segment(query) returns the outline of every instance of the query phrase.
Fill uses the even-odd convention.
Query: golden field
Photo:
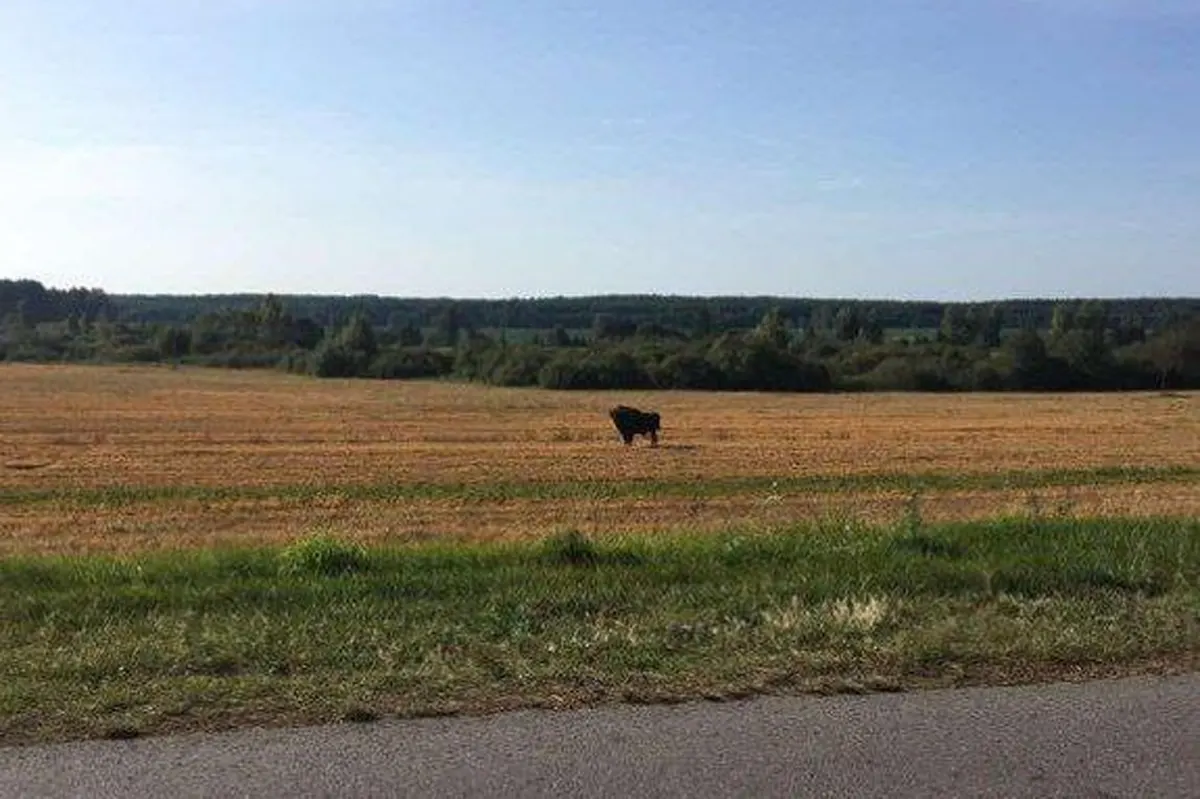
[[[683,484],[737,478],[790,478],[827,475],[1012,473],[1116,467],[1200,467],[1200,394],[954,395],[911,394],[789,395],[664,392],[574,393],[421,382],[323,381],[271,373],[168,368],[20,365],[0,365],[0,494],[0,554],[131,550],[277,541],[325,528],[363,539],[524,537],[574,527],[591,532],[621,532],[688,526],[712,529],[742,522],[768,523],[830,515],[889,521],[905,511],[910,499],[901,491],[872,490],[776,493],[755,490],[720,496],[583,498],[347,498],[336,487],[418,484],[448,485],[543,484],[652,480]],[[972,518],[1029,510],[1097,515],[1200,515],[1200,482],[1192,474],[1144,482],[1065,485],[1033,491],[949,490],[925,494],[920,502],[925,518]],[[664,416],[662,447],[622,446],[605,412],[618,402],[657,409]],[[101,502],[97,488],[244,487],[247,495],[161,496],[118,504]],[[23,495],[59,491],[58,500],[25,501]],[[302,486],[329,488],[328,495],[287,493]]]

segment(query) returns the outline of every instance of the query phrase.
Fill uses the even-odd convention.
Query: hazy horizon
[[[815,3],[612,2],[598,9],[570,0],[517,0],[492,9],[453,0],[226,0],[173,5],[143,0],[9,0],[0,14],[0,277],[35,279],[54,287],[92,286],[114,294],[308,294],[473,299],[631,294],[947,301],[1200,297],[1200,0],[1009,0]]]
[[[1080,302],[1093,301],[1110,302],[1154,300],[1177,301],[1200,301],[1200,295],[1133,295],[987,296],[963,300],[948,300],[931,297],[857,296],[751,293],[714,294],[670,292],[647,292],[635,293],[613,292],[582,294],[540,294],[483,296],[465,295],[448,295],[383,294],[372,292],[335,293],[309,292],[290,292],[270,290],[252,291],[215,291],[179,292],[157,291],[117,292],[106,289],[102,286],[64,285],[46,285],[46,288],[63,289],[77,288],[98,289],[113,297],[205,297],[264,296],[353,299],[359,297],[421,301],[489,302],[543,300],[567,300],[612,297],[630,298],[647,297],[690,299],[728,299],[751,300],[757,298],[825,302],[853,302],[876,303],[899,302],[926,303],[959,303],[982,304],[1009,302]]]

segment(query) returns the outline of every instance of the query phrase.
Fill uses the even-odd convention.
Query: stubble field
[[[1200,516],[1200,394],[956,395],[784,395],[683,393],[557,393],[438,383],[320,381],[278,374],[180,369],[6,365],[0,368],[0,555],[112,552],[280,543],[322,530],[365,542],[526,539],[573,529],[589,534],[766,527],[802,520],[838,518],[883,524],[916,512],[929,521],[978,519],[1017,514],[1088,516]],[[621,446],[605,413],[618,401],[662,412],[665,431],[660,448]]]

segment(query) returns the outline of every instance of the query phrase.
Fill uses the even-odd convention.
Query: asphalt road
[[[869,696],[770,698],[725,704],[619,707],[573,712],[527,712],[480,718],[436,719],[355,725],[24,748],[0,748],[0,797],[161,797],[555,797],[933,797],[1200,797],[1200,675],[1021,688],[977,689]]]

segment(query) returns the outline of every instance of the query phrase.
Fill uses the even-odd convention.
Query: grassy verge
[[[319,538],[283,549],[190,552],[134,558],[18,558],[0,561],[0,743],[274,724],[623,701],[734,697],[763,692],[900,689],[919,685],[1030,680],[1069,673],[1138,670],[1152,663],[1187,669],[1200,665],[1200,520],[1009,520],[932,527],[914,518],[900,528],[800,527],[769,533],[627,539],[596,543],[571,534],[536,544],[362,549]]]
[[[242,486],[120,486],[82,489],[59,488],[0,491],[0,507],[48,504],[71,507],[112,506],[182,500],[213,502],[250,499],[307,502],[331,497],[382,502],[401,502],[419,499],[440,499],[490,503],[513,499],[554,500],[591,499],[597,500],[672,497],[710,498],[755,493],[839,493],[861,491],[892,490],[915,494],[943,491],[988,490],[1027,490],[1057,487],[1200,482],[1200,468],[1175,466],[1167,467],[1110,467],[981,473],[901,473],[829,474],[770,477],[734,477],[701,481],[687,480],[512,482],[453,484],[400,483],[336,486],[324,485]]]

